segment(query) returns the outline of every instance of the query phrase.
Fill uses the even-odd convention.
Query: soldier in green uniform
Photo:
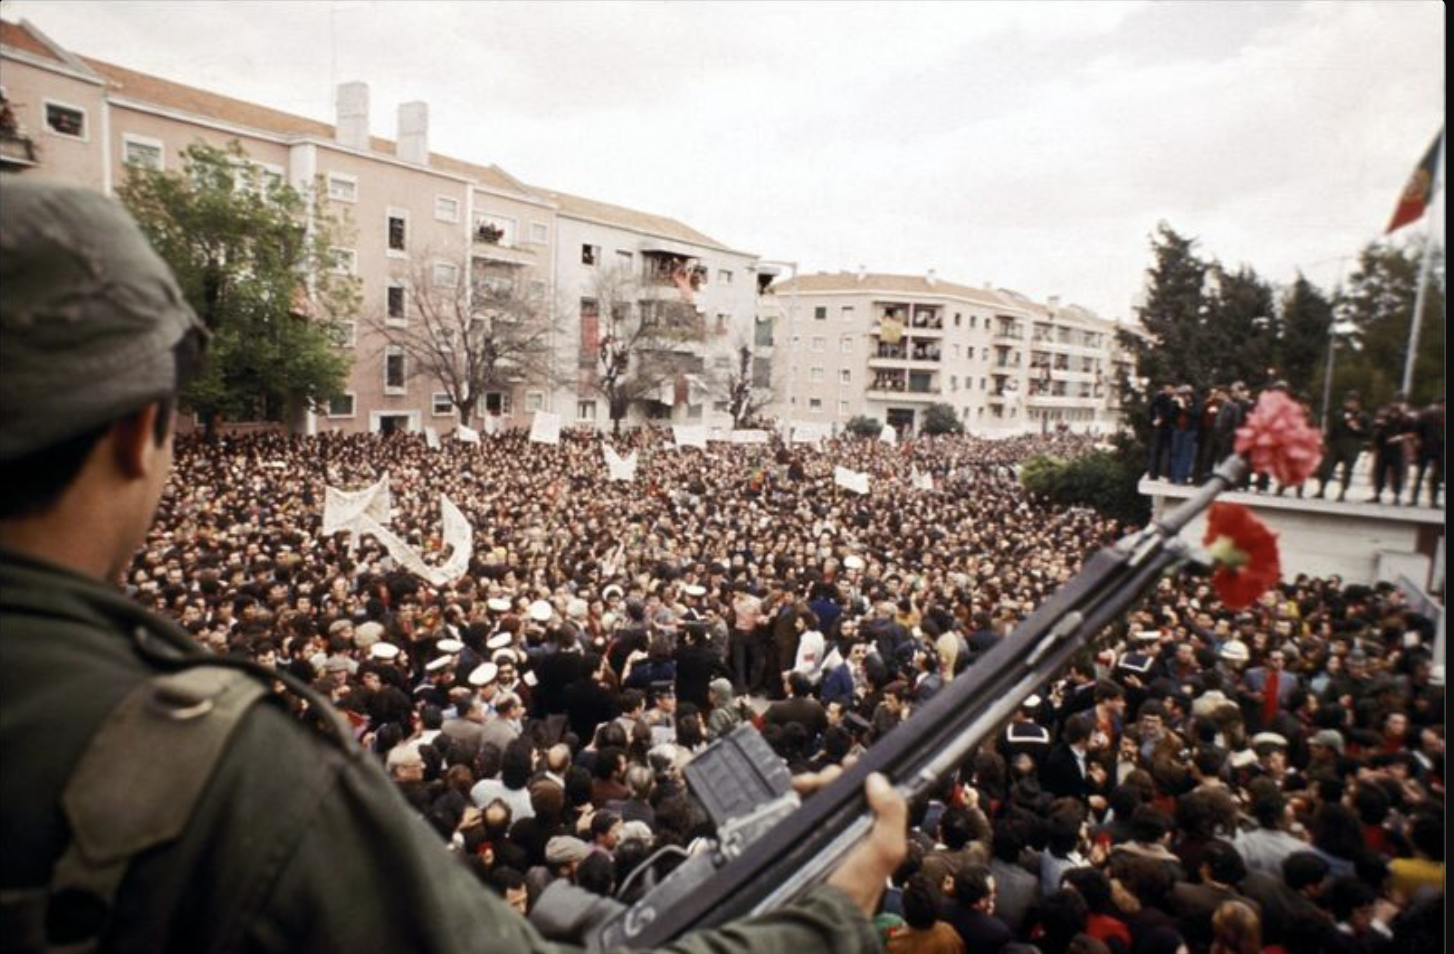
[[[1361,397],[1359,392],[1350,390],[1345,396],[1342,409],[1332,415],[1328,427],[1327,452],[1318,471],[1319,489],[1315,497],[1323,498],[1328,484],[1337,470],[1341,467],[1341,488],[1338,498],[1339,502],[1345,499],[1352,472],[1369,438],[1369,422],[1367,414],[1361,409]]]
[[[0,178],[0,628],[0,950],[213,951],[217,950],[462,951],[516,952],[560,950],[478,882],[407,803],[326,702],[284,673],[203,654],[185,632],[132,604],[113,586],[146,532],[170,472],[175,395],[196,364],[207,335],[170,273],[120,206],[95,192]],[[878,777],[867,792],[879,824],[825,884],[776,912],[679,940],[674,951],[877,951],[870,920],[887,878],[905,854],[903,801]],[[307,704],[318,727],[295,720],[274,685]]]

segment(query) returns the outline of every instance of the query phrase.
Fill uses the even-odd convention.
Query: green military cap
[[[13,460],[79,435],[173,393],[177,383],[174,349],[186,334],[196,332],[204,341],[208,333],[186,301],[174,277],[122,206],[99,193],[75,187],[0,176],[0,460]]]

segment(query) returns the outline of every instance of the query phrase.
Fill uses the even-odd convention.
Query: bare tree
[[[680,375],[702,371],[703,359],[693,346],[705,337],[705,324],[697,308],[688,301],[657,297],[640,297],[647,291],[626,266],[619,266],[600,273],[593,286],[594,297],[581,301],[582,330],[580,364],[586,389],[603,397],[608,405],[613,431],[617,435],[632,403],[652,398]]]
[[[714,398],[726,406],[732,418],[734,428],[744,428],[761,415],[772,403],[773,397],[771,389],[761,384],[756,374],[756,356],[752,346],[740,338],[732,353],[732,363],[725,375],[718,373],[712,381],[712,390]]]
[[[553,386],[557,378],[553,348],[556,328],[549,296],[531,284],[520,270],[500,266],[465,269],[452,262],[450,268],[426,254],[418,257],[406,283],[391,286],[385,311],[367,316],[364,322],[382,341],[406,354],[410,375],[433,378],[458,412],[461,425],[471,426],[486,392],[509,389],[527,380]]]

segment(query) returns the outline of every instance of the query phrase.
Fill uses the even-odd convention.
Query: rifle
[[[1169,569],[1190,555],[1178,533],[1225,489],[1236,485],[1246,473],[1247,462],[1233,454],[1220,465],[1209,482],[1158,521],[1094,553],[1080,573],[965,672],[871,748],[835,781],[800,806],[783,765],[750,727],[743,727],[701,753],[687,767],[688,782],[719,826],[715,847],[691,856],[632,906],[594,904],[593,913],[560,917],[562,894],[554,886],[543,893],[531,918],[549,935],[568,922],[591,949],[659,947],[686,933],[774,909],[793,900],[828,877],[849,850],[866,836],[874,821],[863,796],[865,780],[871,772],[883,773],[907,801],[921,797],[952,771],[1033,693],[1067,664],[1074,654],[1125,612]]]

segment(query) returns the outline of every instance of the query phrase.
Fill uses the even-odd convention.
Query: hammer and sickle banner
[[[633,451],[627,457],[623,458],[609,445],[603,445],[603,451],[608,468],[609,480],[614,481],[631,481],[635,479],[638,459],[638,451]]]
[[[867,473],[858,472],[839,466],[834,470],[834,484],[859,494],[867,494],[869,490],[869,478]]]
[[[365,517],[378,524],[387,524],[391,518],[391,500],[387,472],[375,483],[359,491],[344,491],[331,487],[326,487],[322,530],[323,536],[329,536],[341,530],[352,530],[356,539],[358,533],[357,524]]]
[[[472,553],[473,537],[472,527],[462,513],[446,495],[440,494],[444,546],[451,548],[451,554],[445,563],[437,567],[427,564],[413,547],[386,527],[366,515],[360,517],[356,533],[374,536],[400,567],[424,579],[434,586],[442,586],[460,578],[467,570]]]
[[[879,440],[884,443],[890,445],[895,445],[897,441],[897,431],[895,427],[889,424],[885,423],[879,431]]]
[[[897,345],[903,338],[904,326],[903,322],[896,318],[885,316],[880,323],[879,339],[883,344]]]
[[[541,443],[549,445],[559,445],[560,441],[561,421],[557,414],[541,411],[537,411],[534,416],[528,440],[532,443]]]

